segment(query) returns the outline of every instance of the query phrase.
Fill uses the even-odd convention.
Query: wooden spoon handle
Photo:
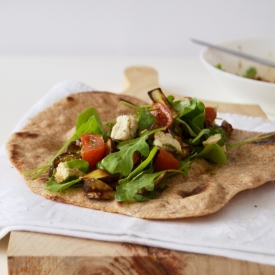
[[[158,74],[156,70],[150,67],[142,66],[133,66],[125,69],[124,73],[124,77],[125,81],[124,86],[125,87],[122,93],[130,95],[136,97],[145,101],[150,102],[147,92],[151,90],[160,86],[158,79]],[[241,104],[218,102],[211,101],[207,101],[200,99],[208,106],[218,107],[218,111],[258,117],[266,118],[266,115],[260,107],[259,105],[247,104]],[[181,96],[169,91],[163,90],[166,95],[174,95],[178,100]]]
[[[124,85],[125,87],[122,93],[134,96],[143,100],[148,101],[149,101],[149,98],[147,92],[155,88],[159,87],[158,78],[158,74],[156,70],[152,68],[148,67],[139,66],[135,66],[126,68],[124,73],[125,75],[125,83]]]

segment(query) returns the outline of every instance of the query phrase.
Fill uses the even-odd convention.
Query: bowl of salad
[[[239,102],[250,104],[256,104],[260,105],[267,115],[269,117],[275,118],[275,110],[274,106],[275,102],[275,68],[264,65],[240,57],[234,56],[205,46],[200,53],[200,59],[202,63],[209,72],[220,85],[222,85],[222,90],[235,95]],[[249,54],[275,62],[275,37],[262,37],[260,38],[247,38],[239,39],[217,43],[216,44],[239,52]]]

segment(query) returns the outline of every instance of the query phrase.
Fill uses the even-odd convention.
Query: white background
[[[143,56],[151,55],[158,56],[197,56],[200,47],[189,42],[190,37],[206,40],[212,42],[242,37],[274,35],[275,18],[274,14],[275,6],[275,1],[269,0],[149,0],[52,0],[45,1],[30,0],[0,0],[0,55],[120,55]]]

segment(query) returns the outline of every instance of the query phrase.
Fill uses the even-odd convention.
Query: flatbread
[[[213,213],[222,208],[235,195],[241,191],[257,187],[265,183],[275,180],[275,139],[273,135],[269,139],[228,150],[228,163],[224,165],[212,164],[204,160],[199,160],[192,165],[186,178],[181,175],[172,176],[167,182],[168,187],[155,199],[146,202],[124,203],[113,200],[107,201],[100,201],[88,199],[82,188],[75,188],[59,193],[54,193],[45,189],[46,174],[35,180],[30,180],[24,175],[24,180],[32,191],[48,199],[64,203],[110,212],[123,214],[146,219],[170,219],[201,216]],[[122,100],[129,101],[138,106],[144,102],[131,96],[114,94],[106,92],[84,92],[82,93],[72,94],[50,106],[29,120],[26,126],[19,132],[13,133],[6,144],[6,148],[11,162],[19,172],[29,170],[46,164],[56,153],[71,135],[72,130],[75,126],[77,115],[87,108],[92,106],[96,108],[100,115],[103,122],[114,121],[117,115],[135,113],[132,109],[119,103]],[[231,134],[230,144],[260,135],[261,133],[243,131],[235,129]]]

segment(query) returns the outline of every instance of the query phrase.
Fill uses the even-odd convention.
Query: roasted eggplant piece
[[[66,152],[73,152],[77,153],[80,152],[81,148],[81,142],[78,138],[78,140],[72,141],[68,146]]]
[[[65,152],[56,157],[52,163],[50,168],[49,171],[49,176],[50,178],[53,174],[54,169],[57,167],[60,162],[65,162],[76,159],[82,159],[81,155],[77,153],[73,152]]]
[[[231,132],[233,131],[233,129],[232,125],[225,120],[223,120],[221,124],[221,127],[224,131],[225,132],[227,133],[227,136],[230,136]]]
[[[88,181],[89,179],[94,178],[96,179],[106,177],[110,175],[111,174],[106,171],[102,169],[97,169],[95,170],[94,170],[87,174],[82,178],[84,182]]]
[[[120,178],[120,174],[119,173],[113,174],[111,174],[106,171],[102,169],[97,169],[85,175],[82,179],[85,183],[86,182],[93,178],[96,179],[97,179],[107,184],[112,188],[115,188],[117,185]]]
[[[106,156],[116,151],[116,143],[113,139],[109,137],[105,143],[105,156]]]
[[[92,178],[90,179],[84,183],[83,187],[83,191],[87,194],[88,198],[92,199],[101,200],[109,200],[114,198],[115,191],[107,184],[100,180],[95,178]]]
[[[115,189],[115,188],[118,184],[118,182],[120,178],[120,173],[114,173],[116,174],[111,174],[107,176],[99,178],[97,178],[107,184],[114,189]]]
[[[156,88],[148,92],[148,94],[151,99],[154,103],[160,102],[167,106],[170,111],[172,114],[173,118],[177,117],[178,115],[177,111],[173,108],[160,88]]]

